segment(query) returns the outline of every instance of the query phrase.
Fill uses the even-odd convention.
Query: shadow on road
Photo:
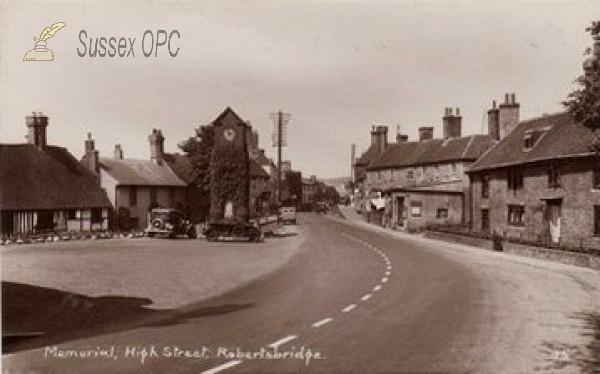
[[[569,367],[576,367],[582,373],[600,373],[600,314],[596,313],[584,313],[573,314],[570,318],[582,323],[582,330],[581,334],[590,342],[584,347],[577,346],[556,341],[545,341],[542,345],[542,351],[546,356],[546,366],[538,369],[545,371],[557,371]]]
[[[187,309],[155,310],[148,307],[153,304],[152,300],[145,298],[114,296],[88,297],[84,295],[31,285],[2,281],[2,353],[12,353],[27,349],[32,349],[65,342],[70,340],[116,332],[144,326],[165,326],[183,323],[191,319],[231,313],[251,307],[253,304],[223,305]]]

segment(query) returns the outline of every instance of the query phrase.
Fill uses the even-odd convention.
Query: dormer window
[[[532,149],[534,145],[533,134],[534,133],[530,132],[524,135],[524,149],[527,150]]]
[[[546,132],[549,129],[545,128],[541,128],[543,129],[534,129],[526,131],[524,135],[523,144],[524,150],[527,151],[532,149]]]

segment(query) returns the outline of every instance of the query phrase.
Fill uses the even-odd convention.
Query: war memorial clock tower
[[[236,220],[247,222],[249,218],[250,180],[249,166],[248,139],[251,133],[250,126],[239,117],[229,106],[213,121],[214,131],[214,146],[211,160],[210,217],[211,221]]]

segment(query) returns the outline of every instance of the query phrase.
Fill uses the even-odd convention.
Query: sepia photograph
[[[433,374],[600,374],[600,3],[596,0],[98,0],[0,0],[0,231],[2,374],[276,374],[280,373]]]

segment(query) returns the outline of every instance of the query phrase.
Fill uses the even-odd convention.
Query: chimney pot
[[[423,126],[424,127],[419,127],[419,141],[433,140],[433,127]]]
[[[456,116],[460,116],[460,110],[457,106],[457,108],[455,108],[455,114]]]
[[[148,137],[150,145],[150,157],[153,162],[161,166],[163,160],[164,150],[164,138],[159,130],[153,129],[152,134]]]
[[[505,95],[505,103],[508,103],[506,104],[510,103],[510,96],[507,92]]]
[[[28,128],[28,133],[27,137],[29,143],[34,145],[40,149],[45,149],[47,142],[46,128],[48,125],[48,117],[41,114],[37,115],[36,112],[32,112],[32,116],[26,117],[26,124]]]
[[[509,94],[506,94],[507,102],[499,106],[498,117],[499,136],[498,139],[502,139],[514,129],[518,125],[519,121],[519,105],[516,101],[516,95],[513,93]]]
[[[99,159],[99,152],[95,148],[94,142],[91,132],[87,132],[87,138],[84,143],[85,143],[85,154],[83,159],[84,163],[87,167],[93,174],[98,175],[99,171],[100,164]]]

